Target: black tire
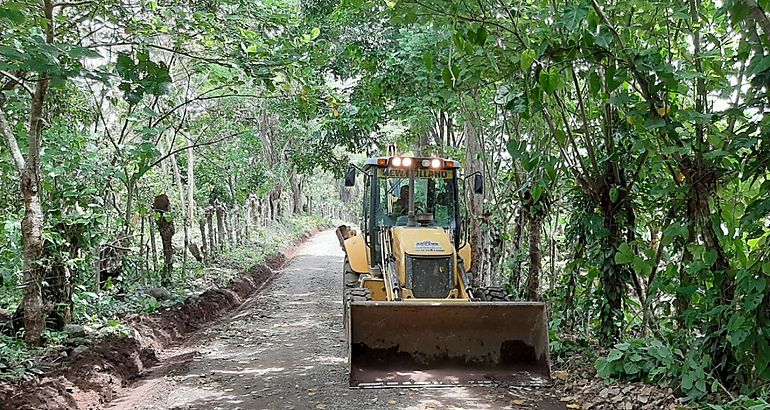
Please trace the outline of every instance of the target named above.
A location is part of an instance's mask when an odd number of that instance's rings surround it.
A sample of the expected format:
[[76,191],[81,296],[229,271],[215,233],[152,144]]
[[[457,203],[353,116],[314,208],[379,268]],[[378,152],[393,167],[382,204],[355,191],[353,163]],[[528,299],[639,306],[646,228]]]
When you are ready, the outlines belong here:
[[346,308],[351,302],[368,301],[372,301],[372,296],[369,288],[356,287],[351,289],[347,289],[345,293],[345,300]]
[[357,287],[350,289],[345,289],[343,304],[344,313],[343,314],[343,325],[345,329],[346,339],[349,335],[348,328],[348,317],[350,309],[350,303],[355,302],[371,301],[372,297],[370,289],[366,288]]
[[510,297],[505,289],[501,287],[486,287],[477,289],[477,295],[481,301],[492,302],[506,301],[510,301]]
[[343,268],[343,288],[345,290],[359,287],[359,281],[360,275],[354,271],[353,271],[351,266],[347,257],[346,256]]

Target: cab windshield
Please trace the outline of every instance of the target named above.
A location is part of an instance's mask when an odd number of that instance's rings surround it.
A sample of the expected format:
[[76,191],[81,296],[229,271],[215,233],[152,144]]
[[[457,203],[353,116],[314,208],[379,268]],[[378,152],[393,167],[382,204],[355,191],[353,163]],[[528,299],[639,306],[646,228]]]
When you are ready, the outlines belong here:
[[[434,226],[454,229],[454,185],[451,170],[442,170],[417,169],[415,173],[415,185],[414,190],[415,214],[433,214],[433,222],[428,226]],[[377,177],[379,196],[378,200],[377,225],[386,227],[407,225],[409,202],[409,179],[406,170],[398,169],[379,168]]]

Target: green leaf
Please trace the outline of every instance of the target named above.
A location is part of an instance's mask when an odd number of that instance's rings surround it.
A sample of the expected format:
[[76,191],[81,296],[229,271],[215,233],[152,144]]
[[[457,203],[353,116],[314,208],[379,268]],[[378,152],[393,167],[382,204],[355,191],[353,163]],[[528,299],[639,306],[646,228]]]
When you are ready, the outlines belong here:
[[612,187],[610,190],[610,198],[612,203],[616,203],[619,197],[619,195],[620,191],[616,188],[618,187]]
[[636,102],[636,98],[632,97],[627,91],[623,90],[623,91],[617,94],[612,96],[609,100],[610,104],[621,106],[619,105],[626,105],[631,104]]
[[14,25],[19,25],[23,23],[27,19],[21,11],[6,7],[0,7],[0,20],[5,20]]
[[633,260],[634,269],[636,273],[643,277],[649,276],[652,271],[652,267],[650,263],[641,257],[635,256]]
[[521,156],[524,149],[524,143],[514,140],[516,139],[510,139],[506,145],[509,154],[512,160],[517,160]]
[[426,68],[428,71],[432,71],[434,68],[434,58],[433,54],[427,52],[423,54],[423,63]]
[[125,79],[131,74],[135,67],[134,63],[130,56],[124,53],[119,53],[116,62],[116,69],[119,75]]
[[71,46],[68,50],[68,56],[76,60],[84,57],[87,58],[102,58],[101,54],[93,50],[87,48],[76,46]]
[[565,145],[567,137],[564,131],[558,128],[555,132],[554,137],[561,146]]
[[483,25],[478,28],[478,29],[476,33],[476,44],[483,46],[485,43],[488,36],[487,32],[484,26]]
[[446,86],[451,88],[454,87],[454,82],[453,78],[452,71],[450,71],[450,67],[446,67],[442,72],[442,78]]
[[695,384],[695,388],[700,392],[702,393],[706,393],[706,386],[705,381],[702,377],[701,379],[697,380]]
[[609,362],[605,359],[600,358],[595,361],[595,367],[597,371],[597,375],[603,378],[608,378],[612,376],[612,367]]
[[688,230],[687,227],[680,223],[673,223],[665,229],[663,233],[662,242],[664,246],[671,244],[676,237],[687,238],[688,234]]
[[690,298],[694,295],[698,288],[698,286],[696,285],[687,285],[685,286],[679,286],[676,290],[676,292],[682,295],[686,298]]
[[553,164],[549,163],[546,163],[545,166],[546,173],[548,177],[548,178],[551,182],[555,182],[556,180],[556,176],[557,172],[556,169]]
[[530,69],[536,58],[535,51],[531,49],[527,49],[522,52],[520,58],[520,66],[522,71],[526,72]]
[[693,379],[692,372],[687,372],[689,373],[685,373],[682,377],[682,381],[681,386],[684,390],[690,390],[693,386]]
[[612,34],[608,30],[602,26],[600,31],[594,38],[595,43],[603,48],[608,49],[611,44],[613,40]]
[[612,349],[614,350],[611,350],[607,357],[607,361],[615,361],[622,358],[623,354],[620,350]]
[[633,251],[628,244],[624,242],[619,246],[618,250],[615,254],[614,259],[615,263],[620,264],[627,264],[633,262],[635,256]]
[[704,252],[703,256],[703,260],[707,267],[712,267],[716,261],[718,256],[716,251],[714,250],[709,250],[706,252]]
[[757,56],[753,58],[747,70],[746,75],[750,77],[751,76],[758,74],[770,69],[770,56]]
[[319,37],[319,36],[321,32],[320,28],[316,27],[315,27],[311,30],[310,34],[310,38],[313,40],[314,40]]
[[640,368],[636,363],[632,362],[627,362],[625,363],[624,364],[624,370],[626,374],[631,375],[635,375],[639,373],[640,372]]
[[547,94],[551,94],[555,92],[561,85],[561,77],[558,72],[550,70],[542,70],[539,75],[539,84]]
[[263,81],[267,89],[271,92],[275,91],[276,88],[273,82],[269,79],[265,78]]
[[563,15],[562,20],[568,32],[574,32],[581,24],[586,17],[588,13],[588,6],[585,4],[580,4],[574,5],[574,4],[566,7]]
[[533,203],[537,203],[543,192],[543,188],[541,186],[537,185],[532,190],[532,199]]

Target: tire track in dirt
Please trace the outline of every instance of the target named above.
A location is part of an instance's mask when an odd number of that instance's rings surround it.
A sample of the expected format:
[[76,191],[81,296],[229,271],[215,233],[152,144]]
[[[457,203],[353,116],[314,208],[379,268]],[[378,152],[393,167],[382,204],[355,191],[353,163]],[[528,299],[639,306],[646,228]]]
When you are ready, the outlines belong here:
[[214,324],[180,347],[163,353],[160,365],[144,379],[125,391],[124,395],[111,403],[111,409],[431,409],[565,408],[554,393],[546,389],[518,389],[499,387],[408,389],[348,389],[347,384],[347,359],[342,323],[342,285],[341,270],[343,256],[334,232],[330,230],[316,235],[297,249],[295,257],[265,289],[248,301],[227,321]]

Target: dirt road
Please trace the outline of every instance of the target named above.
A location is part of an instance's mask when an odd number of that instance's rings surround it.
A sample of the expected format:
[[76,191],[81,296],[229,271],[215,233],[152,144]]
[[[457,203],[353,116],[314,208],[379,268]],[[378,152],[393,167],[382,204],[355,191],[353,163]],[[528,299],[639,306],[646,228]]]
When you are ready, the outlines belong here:
[[297,250],[296,256],[271,284],[228,319],[203,330],[185,345],[165,352],[160,366],[110,406],[115,409],[444,409],[479,409],[520,408],[561,409],[565,408],[556,395],[545,389],[531,389],[498,387],[354,390],[347,387],[346,351],[342,326],[341,281],[341,268],[343,256],[333,231],[327,231],[316,235]]

